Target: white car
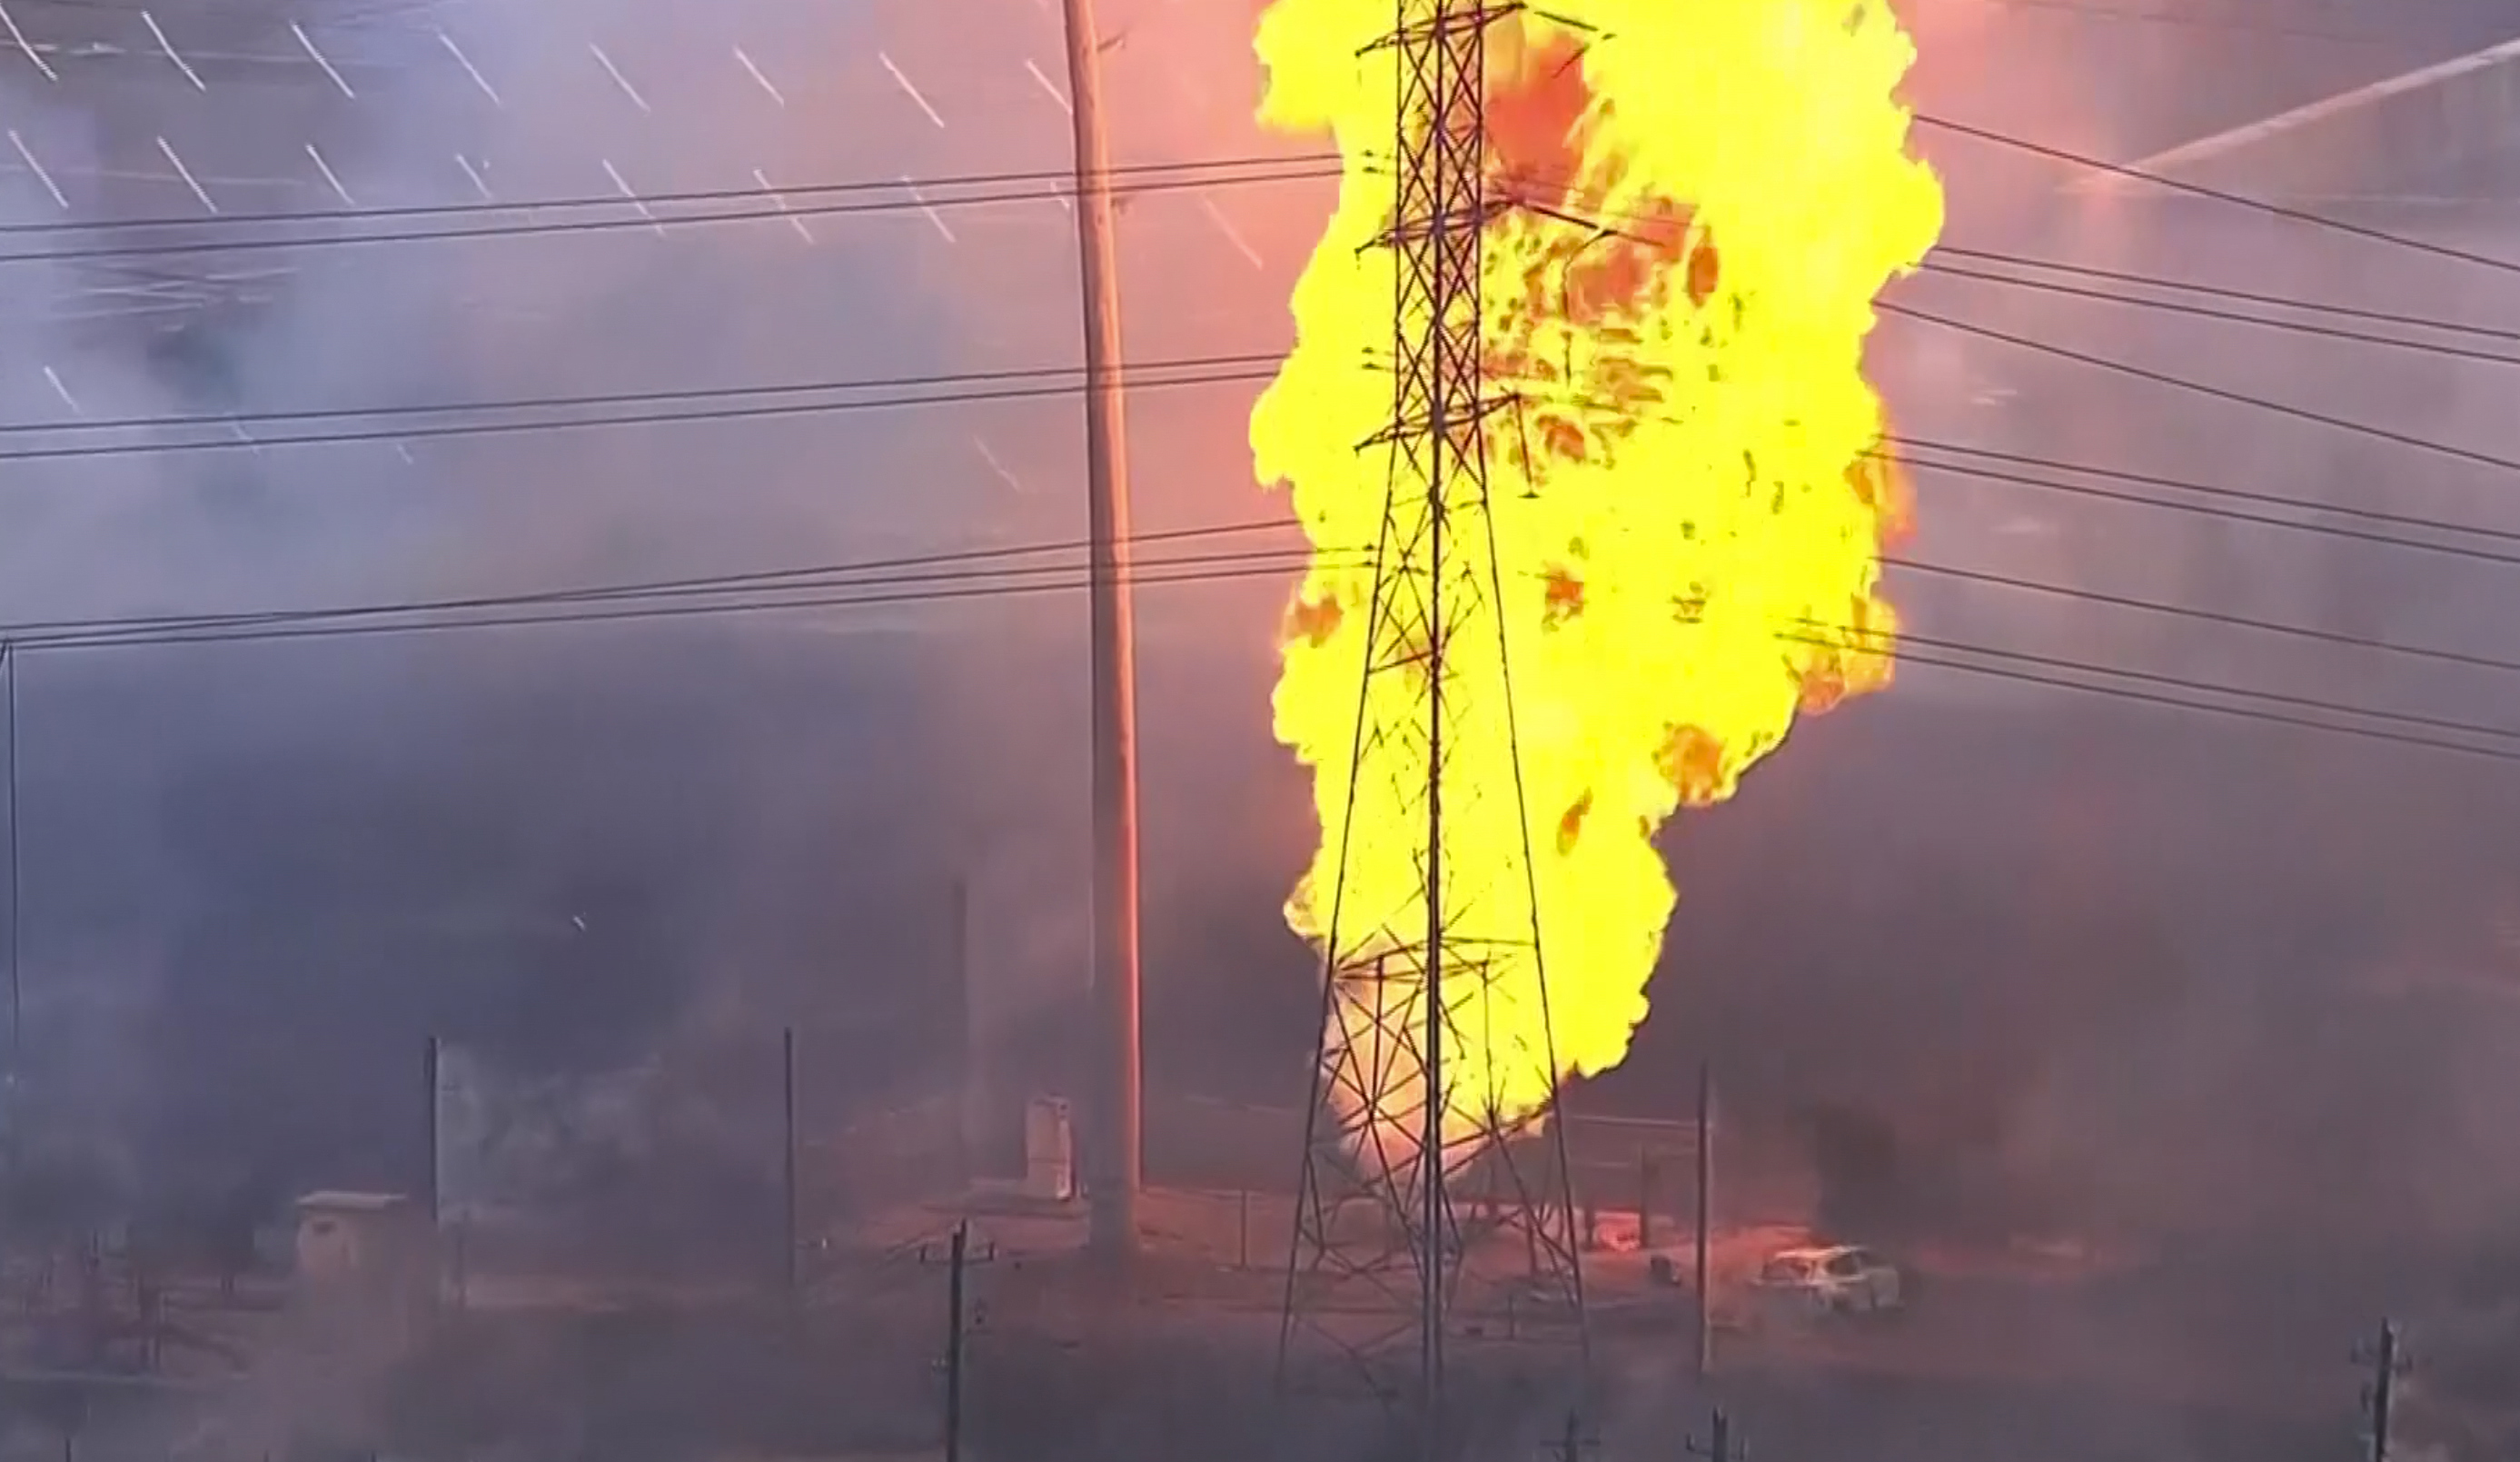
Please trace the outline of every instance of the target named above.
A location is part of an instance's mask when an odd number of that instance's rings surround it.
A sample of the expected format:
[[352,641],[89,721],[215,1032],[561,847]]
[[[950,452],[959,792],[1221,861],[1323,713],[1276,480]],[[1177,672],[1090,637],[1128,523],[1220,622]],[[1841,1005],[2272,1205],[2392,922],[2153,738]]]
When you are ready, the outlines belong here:
[[1761,1310],[1779,1316],[1863,1315],[1897,1312],[1905,1305],[1907,1285],[1899,1267],[1869,1249],[1849,1245],[1787,1249],[1772,1256],[1764,1264],[1754,1284]]

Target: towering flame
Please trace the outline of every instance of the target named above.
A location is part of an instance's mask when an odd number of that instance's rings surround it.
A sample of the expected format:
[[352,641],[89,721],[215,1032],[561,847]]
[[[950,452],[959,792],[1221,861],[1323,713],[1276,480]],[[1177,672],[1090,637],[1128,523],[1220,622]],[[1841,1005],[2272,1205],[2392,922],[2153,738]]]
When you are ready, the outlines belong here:
[[[1529,828],[1515,827],[1507,739],[1485,737],[1446,776],[1489,795],[1444,838],[1451,865],[1520,866],[1527,836],[1548,956],[1549,1014],[1558,1074],[1599,1073],[1624,1057],[1677,893],[1651,837],[1680,806],[1720,802],[1804,713],[1887,683],[1893,613],[1877,592],[1880,547],[1902,525],[1906,493],[1882,456],[1884,409],[1861,371],[1877,291],[1922,259],[1943,222],[1940,181],[1907,151],[1911,114],[1895,96],[1914,50],[1883,0],[1552,0],[1553,15],[1522,11],[1497,22],[1488,41],[1489,189],[1538,206],[1504,210],[1483,240],[1488,389],[1520,403],[1488,419],[1492,514],[1504,632],[1456,641],[1462,684],[1495,688],[1509,658]],[[1421,926],[1423,809],[1388,788],[1425,780],[1422,766],[1368,766],[1343,848],[1373,572],[1355,547],[1376,541],[1386,486],[1386,458],[1359,447],[1390,418],[1394,258],[1373,241],[1391,218],[1397,80],[1389,51],[1368,49],[1393,23],[1394,0],[1273,0],[1258,24],[1269,126],[1334,137],[1346,162],[1337,207],[1292,297],[1298,342],[1250,422],[1259,479],[1286,484],[1317,554],[1289,611],[1276,730],[1312,769],[1324,841],[1286,917],[1319,944],[1347,853],[1342,931]],[[1497,972],[1473,1039],[1451,1053],[1448,1107],[1498,1104],[1509,1119],[1546,1107],[1552,1074],[1516,1054],[1543,1050],[1538,984],[1525,966]],[[1382,714],[1405,717],[1418,692],[1397,677],[1375,679]],[[1388,742],[1368,756],[1423,754]]]

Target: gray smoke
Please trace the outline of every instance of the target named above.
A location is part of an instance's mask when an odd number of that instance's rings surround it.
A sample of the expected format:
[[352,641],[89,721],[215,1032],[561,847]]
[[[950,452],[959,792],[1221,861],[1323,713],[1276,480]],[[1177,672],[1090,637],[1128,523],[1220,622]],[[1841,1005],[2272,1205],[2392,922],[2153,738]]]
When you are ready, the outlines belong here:
[[[1072,596],[791,618],[36,658],[24,683],[25,976],[58,1119],[136,1186],[404,1178],[423,1033],[477,1047],[515,1093],[555,1074],[620,1074],[703,1027],[761,1030],[938,982],[942,891],[970,890],[976,1019],[1057,1083],[1085,955],[1082,615]],[[2509,1219],[2509,1036],[2500,1027],[2509,790],[2498,765],[1910,666],[1894,692],[1804,727],[1732,804],[1687,820],[1672,840],[1685,898],[1636,1058],[1584,1099],[1671,1114],[1709,1050],[1745,1120],[1853,1112],[1890,1137],[1873,1208],[1921,1229],[2276,1232],[2342,1251],[2396,1236],[2453,1244]],[[338,206],[316,159],[366,207],[756,187],[1059,167],[1066,156],[1057,31],[1024,0],[878,12],[772,0],[192,9],[163,19],[198,87],[125,4],[17,3],[60,74],[6,73],[20,138],[47,168],[0,173],[8,223],[76,223],[79,249],[228,236],[209,222],[136,236],[102,221],[200,213],[160,138],[228,214]],[[1075,359],[1072,225],[1055,202],[651,229],[644,222],[525,237],[8,264],[0,353],[11,423],[324,409],[1018,369]],[[0,604],[15,617],[396,599],[750,569],[1081,534],[1075,404],[1046,400],[447,439],[352,417],[375,440],[10,464],[0,501]],[[1266,729],[1278,581],[1150,590],[1143,600],[1149,1059],[1158,1083],[1282,1097],[1313,1033],[1307,963],[1275,912],[1311,841],[1306,788]],[[1914,558],[2389,641],[2513,658],[2504,567],[1925,471]],[[1902,432],[1942,441],[2511,528],[2500,474],[1901,321],[1874,353]],[[2363,46],[1953,1],[1923,7],[1922,109],[2108,157],[2134,156],[2477,42],[2431,8]],[[2388,309],[2520,324],[2506,276],[2203,208],[2069,200],[2061,168],[1927,131],[1954,189],[1952,242]],[[2517,454],[2495,368],[1925,275],[1897,297],[1976,324],[2487,452]],[[2462,720],[2513,722],[2508,676],[1900,571],[1894,589],[1919,634]],[[1141,360],[1268,349],[1320,214],[1318,188],[1224,188],[1134,198],[1123,214],[1130,353]],[[1301,152],[1247,123],[1247,16],[1238,8],[1108,6],[1121,160]],[[1149,390],[1132,401],[1142,530],[1273,516],[1247,479],[1240,391]],[[2520,254],[2495,223],[2404,222],[2464,249]]]
[[[880,82],[863,22],[797,5],[227,5],[169,11],[34,1],[12,10],[50,67],[8,72],[25,162],[7,175],[7,219],[53,261],[20,261],[0,365],[18,423],[186,418],[198,429],[12,437],[41,447],[183,440],[197,451],[83,454],[14,468],[0,517],[0,600],[12,618],[376,603],[865,559],[1032,536],[982,458],[936,459],[930,423],[897,411],[448,437],[372,408],[934,375],[990,355],[938,287],[900,288],[935,245],[917,211],[652,231],[633,207],[245,224],[238,217],[752,188],[886,177],[897,139],[869,130],[861,65]],[[413,1179],[422,1033],[468,1041],[521,1073],[605,1072],[637,1062],[711,997],[766,1030],[892,975],[937,982],[943,887],[975,850],[986,790],[959,777],[958,701],[997,695],[964,648],[1012,617],[987,603],[944,618],[908,611],[38,657],[24,678],[25,967],[35,1062],[64,1149],[117,1153],[120,1182],[172,1189]],[[488,223],[530,231],[474,240],[229,249],[238,238],[472,230]],[[275,439],[312,433],[359,439],[292,447]]]

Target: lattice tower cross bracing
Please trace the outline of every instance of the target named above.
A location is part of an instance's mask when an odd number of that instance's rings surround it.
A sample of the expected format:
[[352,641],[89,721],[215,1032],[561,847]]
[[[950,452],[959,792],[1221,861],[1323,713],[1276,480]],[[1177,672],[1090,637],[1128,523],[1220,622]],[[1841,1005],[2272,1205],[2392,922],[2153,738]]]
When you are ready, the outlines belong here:
[[[1481,1011],[1499,978],[1535,982],[1546,1011],[1539,913],[1526,835],[1505,855],[1469,852],[1450,830],[1478,799],[1512,798],[1511,827],[1528,829],[1518,766],[1487,475],[1488,432],[1514,401],[1485,389],[1482,233],[1508,204],[1487,194],[1484,85],[1487,30],[1516,8],[1450,0],[1399,0],[1399,26],[1376,46],[1397,64],[1395,206],[1384,237],[1396,266],[1393,419],[1363,448],[1389,458],[1339,869],[1324,944],[1324,1006],[1282,1328],[1282,1376],[1302,1334],[1328,1339],[1363,1364],[1376,1390],[1401,1390],[1377,1372],[1415,1331],[1417,1394],[1433,1446],[1442,1429],[1447,1341],[1463,1331],[1539,1326],[1583,1339],[1582,1282],[1561,1123],[1550,1122],[1541,1136],[1452,1074],[1464,1048],[1478,1053],[1462,1070],[1488,1070]],[[1412,835],[1423,907],[1376,910],[1351,902],[1351,850],[1362,838]],[[1406,779],[1383,804],[1416,808],[1423,827],[1359,827],[1356,791],[1371,778]],[[1553,1109],[1556,1066],[1552,1037],[1520,1058],[1545,1063]],[[1461,768],[1495,768],[1501,750],[1513,777],[1469,779]],[[1356,1302],[1361,1288],[1387,1304],[1377,1325]]]

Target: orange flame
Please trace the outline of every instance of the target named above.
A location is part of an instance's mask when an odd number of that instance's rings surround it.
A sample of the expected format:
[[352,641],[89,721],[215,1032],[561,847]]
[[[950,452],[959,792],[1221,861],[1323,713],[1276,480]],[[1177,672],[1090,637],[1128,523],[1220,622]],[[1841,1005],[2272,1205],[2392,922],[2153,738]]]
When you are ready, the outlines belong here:
[[[1883,0],[1557,0],[1555,16],[1515,12],[1491,30],[1487,86],[1491,192],[1539,206],[1506,211],[1483,239],[1488,389],[1517,398],[1487,439],[1503,646],[1462,640],[1463,683],[1492,692],[1511,669],[1527,824],[1516,826],[1508,742],[1489,736],[1447,765],[1474,811],[1447,822],[1445,861],[1466,879],[1518,870],[1481,889],[1476,938],[1528,938],[1534,909],[1518,873],[1527,845],[1544,946],[1555,1072],[1545,1063],[1538,962],[1529,954],[1489,956],[1479,1035],[1449,1070],[1447,1112],[1497,1106],[1508,1119],[1539,1114],[1558,1075],[1602,1072],[1624,1058],[1677,894],[1651,837],[1681,806],[1720,802],[1804,713],[1886,684],[1897,617],[1877,592],[1880,546],[1905,524],[1905,489],[1880,456],[1884,412],[1861,371],[1876,292],[1922,259],[1943,222],[1941,184],[1907,149],[1910,114],[1894,96],[1914,52]],[[1352,550],[1376,539],[1386,487],[1381,458],[1357,450],[1391,411],[1390,377],[1366,363],[1388,352],[1394,260],[1373,242],[1393,210],[1391,57],[1366,49],[1392,23],[1392,0],[1276,0],[1261,17],[1257,48],[1270,75],[1262,120],[1284,131],[1332,134],[1347,160],[1338,206],[1292,298],[1298,342],[1250,423],[1258,477],[1287,486],[1318,555],[1290,610],[1276,708],[1277,734],[1313,769],[1324,842],[1286,915],[1318,944],[1344,860],[1343,940],[1362,929],[1421,927],[1423,816],[1404,789],[1425,784],[1421,748],[1388,742],[1360,775],[1351,767],[1373,571]],[[1342,1008],[1332,1036],[1360,1043],[1369,1013]],[[1398,1095],[1418,1074],[1378,1074]],[[1369,695],[1414,698],[1397,680]]]

